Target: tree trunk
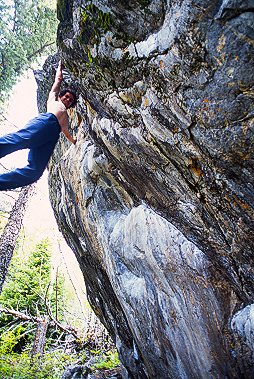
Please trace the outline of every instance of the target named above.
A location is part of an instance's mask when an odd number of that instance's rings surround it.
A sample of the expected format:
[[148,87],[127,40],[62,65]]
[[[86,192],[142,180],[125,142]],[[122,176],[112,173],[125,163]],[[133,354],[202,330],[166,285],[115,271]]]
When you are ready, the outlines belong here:
[[33,195],[34,191],[34,184],[26,187],[22,188],[18,197],[14,204],[12,209],[10,213],[8,221],[0,237],[0,292],[1,294],[3,284],[5,280],[8,269],[13,253],[16,243],[22,224],[23,219],[28,203],[29,198]]
[[49,323],[48,317],[46,315],[45,318],[41,320],[37,323],[37,326],[34,341],[33,348],[31,352],[32,357],[38,355],[42,357],[44,352],[44,349],[46,341],[46,335]]

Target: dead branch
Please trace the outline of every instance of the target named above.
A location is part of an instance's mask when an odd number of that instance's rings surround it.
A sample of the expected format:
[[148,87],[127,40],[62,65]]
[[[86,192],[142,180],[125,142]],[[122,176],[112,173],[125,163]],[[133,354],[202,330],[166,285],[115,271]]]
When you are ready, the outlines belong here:
[[48,315],[43,315],[43,317],[38,317],[29,315],[12,309],[6,308],[0,308],[0,313],[5,313],[6,315],[10,315],[22,320],[23,321],[29,321],[35,323],[41,323],[45,322],[45,321],[48,316],[51,321],[48,323],[49,327],[56,327],[60,330],[68,334],[72,335],[75,339],[79,339],[78,333],[76,329],[69,325],[64,325],[58,322],[53,316],[48,306],[47,307]]

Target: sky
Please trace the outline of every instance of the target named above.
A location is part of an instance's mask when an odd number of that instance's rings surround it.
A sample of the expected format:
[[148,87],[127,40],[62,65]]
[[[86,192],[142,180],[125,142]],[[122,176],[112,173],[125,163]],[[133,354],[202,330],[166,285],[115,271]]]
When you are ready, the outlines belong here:
[[34,117],[38,114],[36,99],[36,95],[37,87],[32,70],[29,70],[19,81],[14,88],[13,93],[9,102],[9,106],[7,110],[7,116],[11,122],[19,126],[18,124],[24,124],[30,119]]
[[[17,84],[14,88],[11,96],[9,100],[9,105],[6,110],[5,116],[8,121],[6,121],[5,125],[1,125],[1,135],[8,133],[15,132],[15,130],[22,128],[31,118],[35,117],[38,113],[36,101],[36,89],[37,87],[35,79],[34,79],[32,70],[29,70],[22,78]],[[19,165],[25,165],[27,160],[27,150],[23,150],[1,159],[1,163],[5,166],[8,167],[12,166],[17,163]]]

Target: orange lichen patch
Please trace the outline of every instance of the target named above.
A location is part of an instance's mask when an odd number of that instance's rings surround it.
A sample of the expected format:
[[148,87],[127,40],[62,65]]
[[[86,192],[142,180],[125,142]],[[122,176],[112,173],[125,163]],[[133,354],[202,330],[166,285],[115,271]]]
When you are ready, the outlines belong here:
[[196,167],[191,167],[191,169],[195,176],[200,177],[202,174],[202,170],[200,168]]
[[190,170],[191,170],[196,177],[201,177],[199,176],[203,175],[202,168],[201,170],[200,164],[196,158],[192,159],[191,158],[189,165]]
[[111,39],[111,37],[109,35],[107,39],[108,43],[110,43]]
[[77,195],[76,194],[75,201],[77,205],[79,203],[79,199]]
[[148,106],[149,102],[148,98],[145,98],[144,100],[144,104],[143,102],[145,108]]
[[227,195],[225,195],[225,199],[229,202],[230,202],[230,197]]
[[203,100],[204,103],[208,103],[209,101],[210,100],[206,98]]
[[161,69],[164,69],[165,68],[165,64],[163,60],[160,60],[159,63]]
[[228,196],[230,195],[225,195],[225,199],[230,203],[234,205],[236,208],[236,206],[240,206],[242,208],[249,211],[250,207],[247,203],[240,199],[235,197],[235,198],[232,199]]
[[237,199],[240,206],[244,209],[249,209],[250,208],[248,204],[243,201],[239,199]]

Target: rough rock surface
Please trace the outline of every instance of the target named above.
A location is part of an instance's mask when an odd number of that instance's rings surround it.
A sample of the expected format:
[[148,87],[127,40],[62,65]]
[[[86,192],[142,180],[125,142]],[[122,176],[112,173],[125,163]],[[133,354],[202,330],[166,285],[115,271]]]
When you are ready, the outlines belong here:
[[131,0],[127,1],[99,0],[58,0],[59,29],[58,34],[59,53],[66,66],[66,78],[78,85],[80,96],[77,111],[71,111],[73,133],[78,139],[76,147],[61,139],[50,165],[50,182],[51,200],[60,229],[76,255],[85,278],[89,298],[94,310],[113,336],[121,358],[124,378],[166,379],[171,378],[253,378],[253,304],[254,190],[253,130],[254,64],[254,0]]

